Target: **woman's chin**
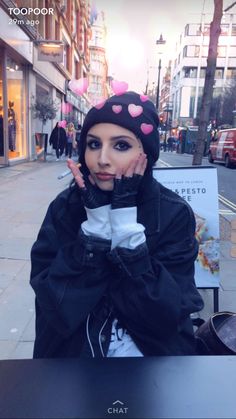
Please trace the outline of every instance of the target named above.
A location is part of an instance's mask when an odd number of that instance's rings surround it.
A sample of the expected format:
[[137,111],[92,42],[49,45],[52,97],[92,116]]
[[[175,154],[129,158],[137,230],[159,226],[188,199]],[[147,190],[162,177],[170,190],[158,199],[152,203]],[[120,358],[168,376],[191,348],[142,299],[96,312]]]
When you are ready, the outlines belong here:
[[114,183],[113,180],[109,181],[98,181],[97,179],[96,183],[99,188],[104,191],[112,191],[114,187]]

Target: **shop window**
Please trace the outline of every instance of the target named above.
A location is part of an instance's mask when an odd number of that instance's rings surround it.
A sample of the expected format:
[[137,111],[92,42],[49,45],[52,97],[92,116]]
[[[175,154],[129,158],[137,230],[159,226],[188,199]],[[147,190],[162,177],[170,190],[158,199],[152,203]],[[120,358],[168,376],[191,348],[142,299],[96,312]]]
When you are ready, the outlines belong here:
[[228,68],[226,74],[226,78],[229,79],[236,79],[236,69],[234,68]]
[[197,24],[188,24],[187,26],[186,24],[185,31],[185,35],[188,36],[193,36],[200,35],[199,25]]
[[215,70],[215,79],[223,79],[223,74],[224,70],[223,68],[219,68]]
[[200,49],[199,45],[190,45],[188,46],[187,47],[187,51],[186,56],[191,57],[198,57],[199,55]]
[[189,117],[192,118],[194,117],[194,109],[195,103],[196,89],[197,88],[193,87],[192,86],[190,95],[189,112]]
[[23,68],[11,59],[8,56],[7,61],[7,82],[8,104],[8,131],[9,153],[9,159],[24,156],[26,152],[24,140],[25,136],[25,105],[24,82],[24,75]]
[[201,68],[200,71],[200,78],[205,78],[206,74],[206,68]]
[[196,78],[197,76],[197,67],[186,67],[184,70],[184,77],[187,78]]

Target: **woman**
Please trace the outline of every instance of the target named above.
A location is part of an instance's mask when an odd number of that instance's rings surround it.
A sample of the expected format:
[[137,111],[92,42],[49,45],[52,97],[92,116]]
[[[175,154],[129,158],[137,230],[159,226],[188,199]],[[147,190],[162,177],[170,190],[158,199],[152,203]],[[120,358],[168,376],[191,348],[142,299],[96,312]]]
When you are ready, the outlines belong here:
[[114,96],[90,110],[85,119],[80,138],[80,170],[72,160],[68,160],[68,166],[74,175],[75,185],[60,194],[50,205],[31,254],[32,260],[31,283],[36,295],[36,337],[33,357],[91,357],[177,355],[195,354],[195,342],[190,314],[203,309],[203,302],[194,284],[194,263],[198,250],[195,234],[195,222],[192,210],[183,199],[157,182],[152,176],[152,167],[159,155],[158,119],[153,104],[144,96],[130,91],[122,95]]
[[49,144],[52,145],[53,149],[55,149],[56,153],[56,161],[59,161],[60,158],[63,154],[66,144],[67,139],[66,138],[66,133],[65,129],[61,126],[60,127],[58,122],[57,121],[56,125],[52,131],[51,136],[50,134]]
[[72,157],[73,149],[77,148],[76,147],[76,141],[75,143],[76,133],[75,128],[73,123],[71,122],[70,122],[67,127],[67,151],[66,155],[68,155],[70,159]]

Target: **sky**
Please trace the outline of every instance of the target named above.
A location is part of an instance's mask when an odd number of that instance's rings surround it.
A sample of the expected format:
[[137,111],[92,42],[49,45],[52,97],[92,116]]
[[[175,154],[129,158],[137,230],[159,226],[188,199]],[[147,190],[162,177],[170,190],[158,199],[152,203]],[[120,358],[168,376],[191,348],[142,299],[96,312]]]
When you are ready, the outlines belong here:
[[[214,0],[94,0],[97,11],[103,11],[105,15],[105,19],[107,30],[107,40],[106,44],[109,75],[120,81],[125,81],[129,84],[129,88],[141,92],[145,90],[147,78],[152,81],[157,77],[157,69],[159,58],[162,60],[162,73],[169,60],[174,56],[176,42],[183,31],[186,23],[194,23],[199,22],[203,13],[205,14],[205,20],[209,22],[212,20],[214,8]],[[156,41],[160,36],[161,33],[166,42],[161,55],[157,53],[161,51],[156,45]],[[224,0],[223,8],[227,7],[233,3],[233,0]],[[236,14],[236,6],[230,10]]]

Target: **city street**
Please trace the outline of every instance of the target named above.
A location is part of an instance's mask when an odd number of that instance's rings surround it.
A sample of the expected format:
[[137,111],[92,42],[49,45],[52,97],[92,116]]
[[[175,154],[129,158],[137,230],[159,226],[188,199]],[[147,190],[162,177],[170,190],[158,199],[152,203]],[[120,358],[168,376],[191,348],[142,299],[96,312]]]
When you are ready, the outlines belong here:
[[[207,166],[213,166],[217,168],[218,182],[219,201],[223,203],[233,212],[236,213],[236,195],[235,191],[236,179],[236,166],[233,168],[226,168],[223,163],[218,163],[210,164],[207,157],[203,157],[202,165]],[[187,166],[192,165],[192,160],[193,156],[188,154],[178,154],[175,152],[167,152],[161,151],[160,156],[160,161],[163,165],[178,166]],[[225,200],[229,200],[228,204]]]

